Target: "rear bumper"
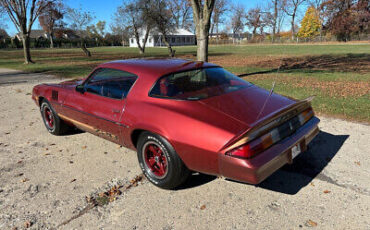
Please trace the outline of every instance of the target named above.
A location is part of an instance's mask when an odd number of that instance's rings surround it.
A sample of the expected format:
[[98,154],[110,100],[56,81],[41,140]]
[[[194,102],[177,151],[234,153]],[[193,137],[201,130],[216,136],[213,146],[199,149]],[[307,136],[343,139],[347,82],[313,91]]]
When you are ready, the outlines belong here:
[[291,148],[295,145],[300,143],[302,152],[306,150],[308,145],[319,132],[318,124],[320,120],[316,117],[314,117],[309,121],[305,125],[298,129],[296,133],[280,142],[251,159],[241,159],[225,155],[220,153],[219,156],[219,166],[220,174],[224,177],[239,181],[246,182],[253,184],[258,184],[284,165],[288,163],[292,163],[292,159]]

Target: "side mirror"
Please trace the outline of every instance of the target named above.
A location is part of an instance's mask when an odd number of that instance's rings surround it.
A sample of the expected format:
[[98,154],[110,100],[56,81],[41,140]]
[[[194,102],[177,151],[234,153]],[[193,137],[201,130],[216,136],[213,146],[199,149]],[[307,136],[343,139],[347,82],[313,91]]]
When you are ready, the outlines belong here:
[[86,93],[85,92],[85,89],[83,85],[77,85],[76,87],[76,91],[82,94]]

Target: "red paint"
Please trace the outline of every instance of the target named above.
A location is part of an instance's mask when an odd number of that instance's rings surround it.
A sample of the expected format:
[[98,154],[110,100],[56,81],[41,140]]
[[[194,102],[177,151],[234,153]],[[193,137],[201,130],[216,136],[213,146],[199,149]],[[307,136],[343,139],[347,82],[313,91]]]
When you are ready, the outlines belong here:
[[[138,78],[125,99],[121,100],[107,98],[88,93],[81,94],[75,90],[76,85],[81,84],[81,81],[69,81],[59,84],[46,84],[35,86],[33,92],[33,99],[41,97],[47,99],[58,113],[100,130],[100,136],[135,150],[135,145],[132,141],[132,135],[135,130],[146,130],[160,135],[169,141],[189,169],[213,175],[223,175],[230,178],[253,183],[259,182],[253,174],[289,148],[291,143],[283,145],[281,141],[267,150],[250,159],[240,159],[225,155],[224,148],[231,140],[235,141],[244,133],[268,117],[286,107],[297,102],[277,94],[272,94],[267,103],[264,112],[257,118],[269,92],[256,86],[252,86],[222,95],[196,101],[188,101],[157,98],[148,96],[149,91],[158,79],[166,74],[199,68],[217,67],[217,65],[178,59],[134,59],[129,60],[110,62],[101,65],[97,68],[109,68],[121,70],[135,74]],[[296,134],[304,137],[309,131],[317,128],[318,119],[306,129],[299,130]],[[51,90],[58,90],[58,101],[53,101],[51,97]],[[106,136],[107,132],[118,139]],[[165,90],[163,86],[161,90]]]

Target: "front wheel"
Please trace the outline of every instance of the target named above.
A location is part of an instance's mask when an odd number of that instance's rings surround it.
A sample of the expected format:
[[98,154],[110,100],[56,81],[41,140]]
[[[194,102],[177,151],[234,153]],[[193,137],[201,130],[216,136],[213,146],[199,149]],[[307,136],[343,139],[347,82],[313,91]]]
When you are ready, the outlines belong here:
[[45,126],[49,132],[50,133],[54,135],[61,135],[65,133],[68,129],[68,126],[61,120],[48,101],[44,100],[41,104],[40,109],[41,113]]
[[173,148],[167,140],[162,137],[158,135],[147,132],[145,132],[140,135],[137,147],[138,160],[141,168],[144,174],[150,182],[157,186],[161,188],[168,189],[173,189],[177,187],[183,183],[189,176],[190,172],[184,164]]

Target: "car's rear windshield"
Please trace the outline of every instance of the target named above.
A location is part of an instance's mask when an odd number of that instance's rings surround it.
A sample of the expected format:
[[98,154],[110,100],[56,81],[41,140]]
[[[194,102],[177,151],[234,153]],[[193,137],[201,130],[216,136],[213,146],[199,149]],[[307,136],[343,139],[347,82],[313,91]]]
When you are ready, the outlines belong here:
[[208,68],[196,69],[167,75],[159,79],[155,84],[149,94],[150,96],[166,98],[186,100],[198,100],[220,95],[238,90],[247,87],[251,86],[251,83],[245,81],[220,67]]

